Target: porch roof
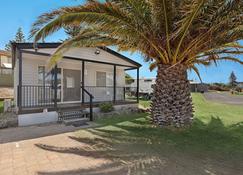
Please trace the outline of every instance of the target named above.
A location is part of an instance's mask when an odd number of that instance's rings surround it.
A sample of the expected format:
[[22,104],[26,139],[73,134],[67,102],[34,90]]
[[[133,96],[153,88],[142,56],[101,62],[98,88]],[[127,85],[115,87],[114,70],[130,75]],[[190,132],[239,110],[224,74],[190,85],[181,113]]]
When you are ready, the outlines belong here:
[[[105,47],[98,47],[96,48],[72,48],[63,54],[63,57],[67,59],[82,60],[99,63],[109,64],[128,67],[128,69],[138,68],[142,66],[142,65],[137,62],[132,60],[129,58],[124,56],[117,52],[116,52],[109,48]],[[16,48],[20,50],[24,53],[38,55],[46,56],[50,57],[61,44],[62,43],[39,43],[35,45],[32,43],[13,43],[13,48]],[[16,53],[14,53],[13,59],[13,63],[15,63],[16,58],[15,57]],[[16,52],[16,49],[12,49],[15,51]],[[95,52],[98,51],[97,53]]]

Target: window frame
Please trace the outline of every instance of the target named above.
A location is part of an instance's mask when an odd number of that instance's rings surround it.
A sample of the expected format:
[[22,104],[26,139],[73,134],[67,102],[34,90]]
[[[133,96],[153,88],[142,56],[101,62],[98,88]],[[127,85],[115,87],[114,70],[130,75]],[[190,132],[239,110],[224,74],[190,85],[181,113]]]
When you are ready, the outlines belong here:
[[[107,85],[107,72],[101,71],[96,71],[96,80],[95,78],[96,83],[96,87],[106,87]],[[104,83],[105,81],[104,85],[98,85],[98,73],[103,73],[105,75],[104,80],[105,80]],[[102,76],[102,78],[103,78],[103,77]]]

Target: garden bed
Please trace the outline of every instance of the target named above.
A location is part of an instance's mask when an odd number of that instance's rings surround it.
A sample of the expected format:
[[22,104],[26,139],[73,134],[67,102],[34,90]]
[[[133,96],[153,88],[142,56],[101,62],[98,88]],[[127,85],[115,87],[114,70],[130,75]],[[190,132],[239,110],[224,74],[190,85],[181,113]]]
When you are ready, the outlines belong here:
[[16,114],[11,112],[7,112],[9,113],[0,113],[0,129],[4,128],[13,127],[17,127],[18,125],[18,119]]

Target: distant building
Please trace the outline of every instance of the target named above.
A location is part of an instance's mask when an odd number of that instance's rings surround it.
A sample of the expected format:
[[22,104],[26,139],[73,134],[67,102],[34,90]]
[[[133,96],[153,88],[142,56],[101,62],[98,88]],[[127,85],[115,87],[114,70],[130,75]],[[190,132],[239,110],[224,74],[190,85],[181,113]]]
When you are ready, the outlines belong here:
[[[147,98],[151,98],[152,94],[153,94],[153,90],[152,86],[156,83],[156,78],[143,78],[139,79],[139,96],[142,97]],[[203,83],[192,81],[190,81],[190,84],[191,92],[207,92],[208,90],[208,85]],[[126,85],[127,89],[131,89],[137,85],[137,80],[132,80],[134,81],[130,84],[128,84]]]
[[12,64],[11,55],[8,51],[0,50],[0,68],[10,68],[11,69],[12,68]]
[[238,82],[237,85],[237,87],[239,87],[243,89],[243,82]]
[[[156,82],[156,78],[142,78],[140,79],[139,80],[139,86],[140,84],[139,92],[142,93],[147,93],[149,94],[153,93],[152,84],[153,86]],[[133,80],[135,81],[131,84],[130,85],[131,87],[135,87],[137,83],[137,80]]]
[[207,84],[194,81],[190,81],[190,84],[191,92],[202,92],[200,93],[208,92],[208,85]]
[[13,76],[12,65],[12,61],[11,54],[10,53],[6,51],[0,50],[0,87],[6,87],[4,86],[12,87],[13,85]]

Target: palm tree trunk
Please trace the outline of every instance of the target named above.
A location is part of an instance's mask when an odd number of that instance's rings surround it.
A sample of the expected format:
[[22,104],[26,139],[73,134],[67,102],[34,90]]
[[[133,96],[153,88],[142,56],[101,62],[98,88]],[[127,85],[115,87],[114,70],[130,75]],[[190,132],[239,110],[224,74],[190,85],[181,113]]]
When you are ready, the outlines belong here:
[[180,64],[173,67],[167,65],[159,64],[158,69],[156,83],[154,86],[154,96],[152,100],[151,112],[152,120],[154,123],[160,126],[170,126],[181,127],[186,126],[191,124],[193,116],[193,111],[192,100],[190,92],[190,85],[187,79],[187,70],[185,66]]

